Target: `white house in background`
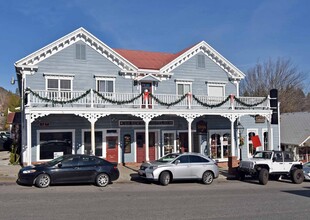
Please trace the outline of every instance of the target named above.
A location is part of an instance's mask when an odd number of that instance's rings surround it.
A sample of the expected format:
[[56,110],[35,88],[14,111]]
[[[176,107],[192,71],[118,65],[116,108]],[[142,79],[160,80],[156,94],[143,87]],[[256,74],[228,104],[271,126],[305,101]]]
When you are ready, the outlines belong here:
[[286,150],[294,152],[298,159],[304,162],[310,161],[310,112],[296,112],[294,113],[289,113],[281,114],[281,146],[282,150]]

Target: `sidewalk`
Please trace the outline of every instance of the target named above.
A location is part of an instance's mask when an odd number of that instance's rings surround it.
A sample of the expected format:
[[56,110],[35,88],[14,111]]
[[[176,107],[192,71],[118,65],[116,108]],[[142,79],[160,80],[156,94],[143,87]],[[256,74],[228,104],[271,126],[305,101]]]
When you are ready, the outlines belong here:
[[[7,183],[15,183],[17,179],[18,173],[18,172],[21,167],[20,165],[10,165],[9,162],[10,153],[7,151],[0,151],[0,184]],[[123,165],[119,164],[118,167],[121,175],[117,181],[114,182],[118,183],[139,182],[145,182],[144,180],[139,177],[137,172],[139,168],[138,164]],[[235,177],[229,174],[228,173],[227,169],[220,168],[220,175],[218,179],[219,180],[224,181],[232,179]]]

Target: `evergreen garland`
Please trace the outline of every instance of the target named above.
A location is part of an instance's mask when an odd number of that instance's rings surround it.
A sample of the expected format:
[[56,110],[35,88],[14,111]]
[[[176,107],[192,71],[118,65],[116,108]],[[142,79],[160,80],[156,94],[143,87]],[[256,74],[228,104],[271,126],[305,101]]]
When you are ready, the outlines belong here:
[[261,104],[267,100],[269,98],[267,97],[266,97],[261,101],[257,103],[253,104],[248,104],[244,102],[242,102],[239,98],[235,97],[233,98],[237,101],[236,102],[244,106],[248,107],[252,107],[257,106]]
[[50,102],[54,104],[67,104],[76,102],[81,99],[83,98],[90,93],[91,90],[90,89],[85,92],[85,93],[78,97],[70,100],[65,101],[61,101],[48,98],[44,97],[41,96],[33,91],[29,88],[26,88],[26,92],[29,92],[40,99],[41,100],[45,102]]
[[217,104],[211,105],[207,103],[205,103],[201,101],[194,95],[192,95],[193,97],[198,103],[199,104],[205,107],[213,108],[222,106],[224,104],[230,99],[230,95],[228,96],[227,97],[225,100]]
[[[78,97],[70,100],[65,101],[61,101],[48,98],[40,96],[38,93],[36,93],[29,88],[26,88],[26,92],[30,92],[32,94],[45,102],[50,102],[54,104],[67,104],[76,102],[81,99],[83,98],[90,93],[91,89],[87,90],[85,93]],[[95,94],[103,100],[114,104],[128,104],[133,102],[139,98],[145,93],[141,93],[137,96],[129,100],[118,101],[113,99],[107,98],[95,90],[93,90]],[[189,94],[185,94],[177,100],[173,102],[169,103],[163,102],[150,93],[149,96],[155,101],[161,105],[163,105],[169,107],[177,104],[184,100],[185,98],[189,96]],[[202,106],[210,108],[214,108],[219,107],[226,103],[231,97],[232,95],[228,95],[226,99],[219,103],[213,105],[200,101],[195,95],[191,94],[191,95],[197,102],[199,104]],[[242,101],[238,98],[234,96],[233,96],[234,100],[241,105],[248,107],[252,107],[260,105],[268,99],[268,97],[266,97],[261,101],[257,103],[252,104],[248,104]]]
[[187,94],[185,94],[177,100],[173,102],[169,103],[166,103],[161,101],[153,95],[151,93],[148,95],[158,103],[161,105],[167,106],[169,107],[173,105],[175,105],[179,103],[187,97]]
[[142,93],[135,97],[129,100],[122,101],[118,101],[110,99],[105,97],[101,94],[98,92],[94,90],[94,93],[99,97],[105,101],[115,104],[128,104],[133,102],[137,99],[141,97],[144,94]]

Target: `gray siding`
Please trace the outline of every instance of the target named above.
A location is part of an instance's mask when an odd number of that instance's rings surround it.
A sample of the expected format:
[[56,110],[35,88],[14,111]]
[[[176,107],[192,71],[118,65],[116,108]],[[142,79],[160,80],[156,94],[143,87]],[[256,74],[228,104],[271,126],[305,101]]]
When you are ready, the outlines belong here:
[[27,87],[29,87],[33,90],[45,90],[45,78],[42,74],[47,73],[74,74],[73,85],[73,90],[78,91],[85,91],[91,88],[96,89],[95,81],[94,75],[102,75],[116,77],[115,86],[117,92],[132,92],[132,80],[125,79],[118,74],[120,68],[100,54],[89,46],[86,47],[86,60],[77,60],[75,57],[75,43],[39,63],[38,66],[38,71],[33,75],[27,77]]

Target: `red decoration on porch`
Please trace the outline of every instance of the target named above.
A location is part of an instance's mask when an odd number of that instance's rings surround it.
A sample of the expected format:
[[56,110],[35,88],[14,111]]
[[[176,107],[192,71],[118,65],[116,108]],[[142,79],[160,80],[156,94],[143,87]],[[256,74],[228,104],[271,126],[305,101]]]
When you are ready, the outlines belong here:
[[188,100],[190,103],[192,99],[192,95],[191,92],[188,92],[187,95]]
[[148,90],[145,90],[144,93],[144,99],[145,101],[149,99],[149,94]]
[[230,97],[230,102],[233,103],[234,101],[234,94],[231,94]]
[[257,135],[253,136],[251,138],[254,149],[255,148],[262,146],[260,140],[259,136]]

